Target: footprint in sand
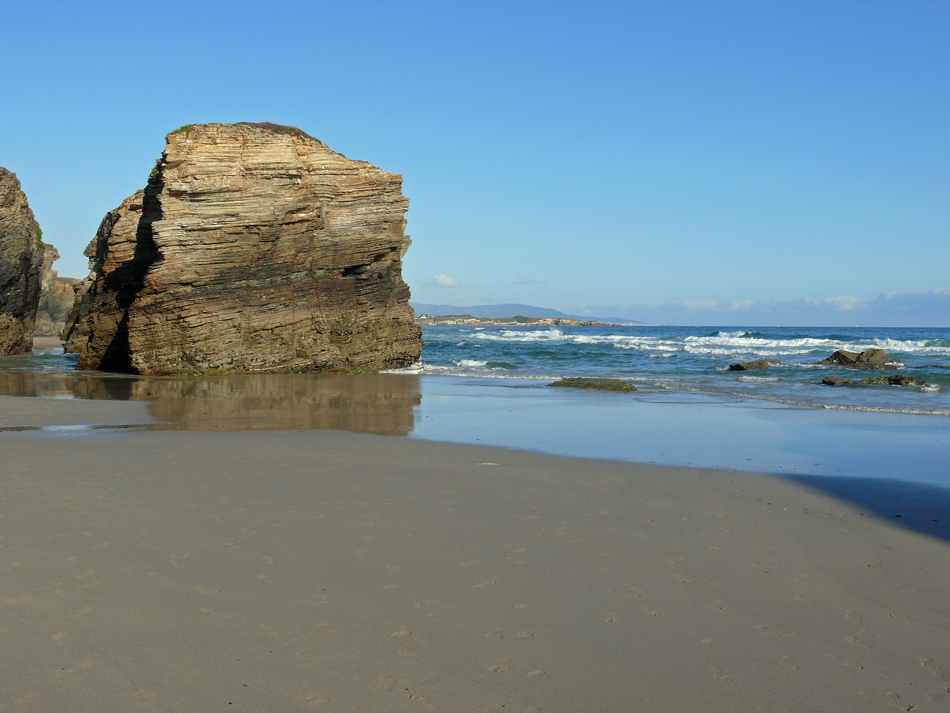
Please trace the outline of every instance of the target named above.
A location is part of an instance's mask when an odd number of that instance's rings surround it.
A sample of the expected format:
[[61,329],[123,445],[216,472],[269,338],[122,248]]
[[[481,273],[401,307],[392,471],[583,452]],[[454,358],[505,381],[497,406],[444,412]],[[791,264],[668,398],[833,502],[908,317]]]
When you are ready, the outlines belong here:
[[904,711],[913,711],[917,706],[907,704],[906,702],[902,701],[899,695],[895,693],[885,694],[889,704],[899,710]]
[[724,672],[719,668],[713,668],[711,670],[714,677],[718,680],[725,683],[731,683],[732,677]]
[[799,669],[799,665],[789,656],[783,656],[781,664],[786,669],[794,671]]

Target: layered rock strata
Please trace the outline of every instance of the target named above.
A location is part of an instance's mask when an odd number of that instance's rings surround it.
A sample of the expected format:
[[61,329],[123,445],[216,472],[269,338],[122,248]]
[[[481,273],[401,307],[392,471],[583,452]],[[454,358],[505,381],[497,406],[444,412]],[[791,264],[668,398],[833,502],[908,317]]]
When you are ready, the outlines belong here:
[[40,295],[40,273],[44,255],[41,230],[29,206],[16,175],[5,168],[0,167],[0,356],[28,353],[32,348],[36,313]]
[[88,291],[78,302],[72,349],[82,341],[79,331],[89,330],[78,364],[79,368],[154,374],[339,370],[371,371],[408,365],[419,359],[422,329],[414,324],[408,288],[401,276],[402,259],[410,243],[404,231],[408,200],[401,194],[401,178],[365,162],[349,160],[300,130],[268,124],[209,124],[184,127],[166,137],[166,148],[138,202],[135,195],[106,218],[97,237]]

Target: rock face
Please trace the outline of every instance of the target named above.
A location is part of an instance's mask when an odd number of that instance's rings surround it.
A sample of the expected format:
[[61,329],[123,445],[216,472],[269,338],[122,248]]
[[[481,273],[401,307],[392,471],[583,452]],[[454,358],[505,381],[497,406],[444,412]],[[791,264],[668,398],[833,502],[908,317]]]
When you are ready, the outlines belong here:
[[761,359],[752,361],[736,363],[729,366],[729,371],[735,371],[758,370],[764,369],[774,365],[780,365],[782,361],[775,359]]
[[889,359],[886,353],[880,349],[873,348],[859,353],[841,350],[835,352],[829,357],[817,363],[821,364],[834,364],[851,368],[860,369],[874,369],[897,368],[893,365],[889,365]]
[[185,127],[167,136],[165,149],[144,190],[107,215],[96,238],[88,291],[79,298],[69,347],[75,349],[89,330],[77,367],[151,374],[340,370],[369,371],[408,365],[419,359],[422,329],[414,324],[408,289],[401,276],[402,259],[411,241],[403,232],[408,201],[401,193],[401,178],[365,162],[349,160],[297,129],[267,124],[210,124]]
[[80,353],[85,349],[92,333],[96,335],[90,346],[90,360],[94,354],[100,362],[106,356],[125,311],[118,301],[120,297],[128,302],[131,296],[122,292],[132,281],[132,270],[136,246],[136,238],[143,209],[144,191],[138,191],[104,217],[95,236],[83,252],[89,262],[90,274],[76,290],[73,307],[66,319],[64,331],[66,353]]
[[29,206],[16,175],[0,166],[0,356],[28,353],[32,348],[35,318],[40,295],[40,271],[43,259],[42,232]]
[[46,245],[41,270],[41,289],[35,324],[34,336],[59,337],[63,332],[66,318],[74,303],[74,286],[80,281],[70,278],[60,278],[56,271],[51,268],[53,264],[60,256],[56,248],[51,245]]

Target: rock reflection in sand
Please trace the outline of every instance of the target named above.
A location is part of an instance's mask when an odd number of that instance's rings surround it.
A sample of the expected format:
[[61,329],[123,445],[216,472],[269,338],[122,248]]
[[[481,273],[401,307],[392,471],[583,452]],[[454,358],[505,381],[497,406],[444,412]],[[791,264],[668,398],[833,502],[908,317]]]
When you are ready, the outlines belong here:
[[149,402],[151,414],[160,422],[153,427],[208,431],[228,431],[266,429],[331,429],[388,435],[410,435],[414,426],[414,410],[421,402],[419,377],[411,375],[347,375],[279,374],[237,375],[187,378],[175,377],[133,377],[96,374],[0,372],[0,395],[101,400],[144,400]]

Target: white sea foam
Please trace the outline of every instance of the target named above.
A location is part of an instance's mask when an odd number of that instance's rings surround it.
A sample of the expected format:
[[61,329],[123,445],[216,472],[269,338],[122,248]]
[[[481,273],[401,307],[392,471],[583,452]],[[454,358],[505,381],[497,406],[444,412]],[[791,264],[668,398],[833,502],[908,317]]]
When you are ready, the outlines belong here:
[[[500,367],[479,371],[477,367],[458,365],[453,367],[433,365],[422,362],[418,362],[408,367],[385,370],[380,373],[389,374],[420,375],[433,375],[454,377],[500,379],[529,380],[540,380],[555,381],[561,377],[548,375],[531,375],[507,373],[504,369]],[[486,362],[472,362],[483,366]],[[464,363],[471,360],[459,360]]]
[[487,361],[481,361],[466,359],[463,359],[452,362],[459,367],[468,368],[483,367],[487,365]]

